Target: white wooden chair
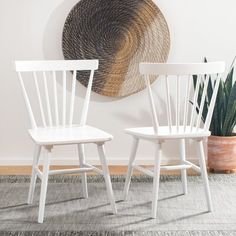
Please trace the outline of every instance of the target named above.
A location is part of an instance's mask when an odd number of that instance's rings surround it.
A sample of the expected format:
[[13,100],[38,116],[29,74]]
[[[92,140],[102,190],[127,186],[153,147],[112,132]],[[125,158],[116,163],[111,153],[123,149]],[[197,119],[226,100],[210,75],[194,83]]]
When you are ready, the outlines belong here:
[[[151,110],[151,114],[153,122],[153,126],[149,127],[143,127],[126,129],[126,132],[133,137],[133,143],[124,190],[124,201],[127,197],[132,173],[133,169],[140,171],[154,178],[153,183],[153,191],[151,217],[156,219],[157,215],[157,208],[160,170],[181,170],[181,176],[184,195],[187,193],[187,178],[186,169],[191,168],[201,173],[203,178],[208,208],[210,212],[212,209],[212,205],[207,174],[203,144],[203,139],[211,134],[209,129],[218,89],[220,78],[217,73],[223,73],[225,68],[224,62],[214,62],[212,63],[180,64],[144,63],[140,63],[140,72],[144,77],[146,83]],[[135,158],[140,138],[155,143],[154,172],[141,166],[135,165]],[[162,142],[172,139],[180,140],[180,163],[176,165],[161,166]],[[162,81],[163,90],[165,95],[165,107],[163,113],[166,114],[167,125],[160,125],[158,117],[159,110],[156,107],[155,101],[150,83],[151,76],[159,76],[157,83]],[[188,139],[195,141],[197,146],[200,167],[186,160],[185,143]],[[205,102],[207,98],[207,90],[210,79],[213,86],[213,93],[211,99],[207,101],[209,105],[205,123],[201,122]],[[195,88],[194,88],[192,75],[197,75],[197,80]],[[198,95],[201,90],[201,96]],[[172,99],[174,104],[173,110]],[[173,84],[175,88],[173,90]]]
[[[104,143],[114,138],[109,134],[96,128],[86,125],[87,116],[89,105],[92,84],[93,82],[94,72],[98,67],[98,60],[74,60],[68,61],[60,60],[58,61],[16,61],[15,66],[23,92],[26,105],[29,115],[32,128],[28,130],[31,137],[35,144],[35,151],[33,161],[32,174],[28,199],[28,204],[32,204],[37,176],[41,181],[41,189],[39,207],[38,223],[42,223],[44,218],[45,202],[49,175],[58,174],[81,173],[82,177],[82,183],[83,197],[88,198],[86,172],[94,171],[100,174],[104,175],[107,191],[113,214],[117,212],[108,168],[104,150]],[[54,145],[66,145],[68,144],[74,144],[78,145],[78,149],[80,168],[59,170],[49,170],[52,151]],[[74,122],[75,116],[74,114],[76,85],[76,77],[78,73],[87,73],[84,71],[88,71],[88,84],[80,120],[78,123]],[[102,166],[102,170],[85,162],[84,147],[86,143],[93,143],[97,145],[99,155]],[[43,172],[38,168],[41,149],[43,146],[46,150],[47,154],[43,159]],[[26,84],[26,80],[30,80],[27,75],[31,76],[33,84],[28,90]],[[59,78],[62,80],[62,90],[60,94],[58,83]],[[30,94],[36,96],[36,100],[31,99]],[[71,85],[68,89],[68,81],[71,81]],[[32,86],[36,86],[34,92],[32,92],[33,88]],[[23,81],[23,73],[25,77]],[[33,104],[36,108],[34,109]]]

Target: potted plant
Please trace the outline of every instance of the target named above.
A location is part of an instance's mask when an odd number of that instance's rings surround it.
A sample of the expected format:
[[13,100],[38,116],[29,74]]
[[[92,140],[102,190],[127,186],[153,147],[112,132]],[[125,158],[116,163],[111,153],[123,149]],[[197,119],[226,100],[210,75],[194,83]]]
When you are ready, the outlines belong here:
[[[235,169],[236,169],[236,135],[234,132],[234,128],[236,124],[236,81],[233,81],[234,73],[234,60],[225,80],[221,79],[220,82],[217,96],[215,106],[213,113],[212,120],[210,126],[211,135],[208,139],[208,166],[210,171],[224,171],[225,173],[229,173]],[[210,100],[212,93],[212,84],[210,79],[207,92],[208,100]],[[203,123],[206,117],[208,105],[206,100],[202,117]],[[199,96],[203,89],[203,83],[200,87]],[[194,82],[196,85],[196,76],[194,76]],[[200,103],[200,96],[198,100]]]

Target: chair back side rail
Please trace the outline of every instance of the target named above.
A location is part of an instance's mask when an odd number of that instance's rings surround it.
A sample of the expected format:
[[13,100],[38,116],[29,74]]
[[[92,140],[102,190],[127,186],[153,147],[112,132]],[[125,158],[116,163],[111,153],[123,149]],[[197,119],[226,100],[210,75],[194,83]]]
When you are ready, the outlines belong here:
[[215,105],[217,95],[220,82],[220,77],[218,74],[215,82],[215,88],[213,92],[209,107],[208,112],[204,126],[205,131],[206,130],[209,130],[212,117]]
[[20,83],[22,89],[25,102],[26,106],[29,116],[31,124],[32,129],[36,129],[37,127],[37,126],[34,116],[31,105],[29,99],[29,98],[26,91],[23,80],[22,76],[20,72],[18,72],[18,76]]
[[155,132],[158,133],[158,128],[159,126],[158,119],[155,106],[153,95],[151,87],[150,81],[148,76],[145,76],[145,82],[148,89],[148,96],[150,101],[151,107],[152,120],[154,129],[155,129]]
[[34,70],[33,74],[35,86],[38,100],[39,104],[41,117],[44,128],[45,127],[47,126],[46,123],[45,115],[42,103],[42,99],[41,97],[38,81],[37,74]]
[[84,125],[86,124],[86,123],[88,111],[90,98],[91,94],[92,84],[93,83],[94,71],[92,70],[90,74],[90,76],[88,85],[87,89],[84,103],[82,113],[81,119],[81,123],[79,124]]

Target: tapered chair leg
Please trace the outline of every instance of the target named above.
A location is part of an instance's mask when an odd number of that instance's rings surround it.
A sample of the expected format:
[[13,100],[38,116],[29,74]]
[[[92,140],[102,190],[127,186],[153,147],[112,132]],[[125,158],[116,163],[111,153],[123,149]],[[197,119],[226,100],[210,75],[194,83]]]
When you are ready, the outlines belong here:
[[46,197],[48,181],[49,169],[50,162],[51,156],[52,147],[48,147],[47,150],[47,154],[44,158],[43,168],[43,172],[41,184],[40,200],[39,205],[39,210],[38,221],[39,223],[43,223],[45,207]]
[[160,174],[161,156],[161,143],[157,143],[156,146],[155,158],[154,171],[153,188],[152,198],[152,203],[151,216],[152,218],[156,218],[157,216],[157,212],[158,198],[159,186]]
[[126,177],[125,184],[123,192],[123,200],[126,200],[127,198],[130,185],[132,172],[133,172],[133,167],[137,151],[139,140],[140,139],[134,138],[133,141],[129,163]]
[[108,197],[111,205],[113,214],[116,214],[117,212],[115,201],[114,195],[113,193],[111,181],[108,167],[105,155],[104,144],[98,144],[97,146],[100,159],[102,166],[103,173],[107,190]]
[[29,190],[27,203],[32,205],[33,199],[35,188],[37,177],[37,175],[35,169],[38,165],[41,149],[41,146],[35,145],[34,157],[33,158],[32,172],[30,186]]
[[[84,167],[85,161],[84,149],[84,145],[82,144],[78,144],[79,162],[80,160],[80,168]],[[87,176],[86,173],[81,173],[82,180],[83,196],[84,198],[88,198],[87,180]]]
[[209,185],[209,183],[207,171],[205,159],[204,149],[203,145],[203,141],[202,140],[197,142],[198,146],[198,150],[199,162],[201,170],[201,174],[203,179],[205,192],[208,207],[208,211],[211,212],[213,210],[211,196]]
[[[187,171],[186,169],[182,169],[181,172],[181,177],[183,192],[185,194],[187,194]],[[180,141],[180,156],[181,162],[184,162],[186,160],[186,156],[185,141],[186,140],[182,139]]]

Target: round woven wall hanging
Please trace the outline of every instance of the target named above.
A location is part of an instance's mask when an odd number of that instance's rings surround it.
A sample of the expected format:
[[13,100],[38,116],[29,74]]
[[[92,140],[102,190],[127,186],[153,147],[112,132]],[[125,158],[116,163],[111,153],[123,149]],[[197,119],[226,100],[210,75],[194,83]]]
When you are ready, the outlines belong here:
[[[116,97],[123,97],[137,92],[145,88],[145,84],[139,73],[139,62],[165,62],[168,56],[170,45],[170,37],[168,27],[164,17],[160,10],[152,0],[80,0],[74,7],[69,14],[64,25],[62,45],[65,59],[99,59],[99,69],[95,73],[92,90],[102,95]],[[78,73],[77,78],[84,86],[87,86],[88,80],[87,72]]]

